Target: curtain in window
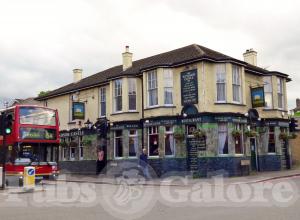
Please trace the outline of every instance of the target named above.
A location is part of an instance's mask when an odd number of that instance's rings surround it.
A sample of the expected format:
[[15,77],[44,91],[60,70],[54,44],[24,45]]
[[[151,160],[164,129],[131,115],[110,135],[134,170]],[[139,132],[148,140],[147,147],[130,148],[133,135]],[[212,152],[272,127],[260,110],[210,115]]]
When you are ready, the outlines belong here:
[[226,101],[226,68],[225,64],[218,64],[217,67],[216,81],[217,87],[217,101]]

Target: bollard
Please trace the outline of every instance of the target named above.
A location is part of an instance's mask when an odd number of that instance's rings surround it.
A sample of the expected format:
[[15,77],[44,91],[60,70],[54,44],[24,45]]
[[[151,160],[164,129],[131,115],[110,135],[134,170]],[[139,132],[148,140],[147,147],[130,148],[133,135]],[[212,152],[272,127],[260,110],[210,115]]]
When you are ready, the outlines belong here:
[[35,186],[35,167],[29,166],[28,167],[24,167],[23,186],[24,190],[33,190]]
[[3,167],[0,167],[0,187],[3,188],[4,187],[3,184]]

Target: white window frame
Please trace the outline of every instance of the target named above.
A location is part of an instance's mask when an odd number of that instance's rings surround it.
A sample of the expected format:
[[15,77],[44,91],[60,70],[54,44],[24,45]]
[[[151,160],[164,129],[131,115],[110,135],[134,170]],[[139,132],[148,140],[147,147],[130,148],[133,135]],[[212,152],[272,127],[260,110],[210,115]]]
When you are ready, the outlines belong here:
[[[115,130],[114,133],[114,158],[117,159],[122,159],[124,156],[124,149],[123,136],[123,130]],[[119,138],[123,140],[121,140],[122,142],[122,157],[117,156],[116,153],[116,139]],[[116,136],[116,132],[119,131],[121,131],[122,133],[122,135],[120,136]]]
[[[241,69],[240,67],[236,65],[232,65],[232,96],[233,103],[241,104],[242,102],[242,78]],[[234,100],[235,93],[235,89],[234,89],[237,85],[239,89],[238,92],[239,90],[238,96],[239,94],[239,100]],[[237,70],[239,71],[236,71]]]
[[[99,107],[100,105],[99,113],[99,117],[105,117],[106,115],[106,87],[101,87],[99,90],[99,105],[100,103]],[[103,114],[102,109],[103,102],[105,105],[105,114]]]
[[[136,97],[137,85],[136,78],[128,78],[128,111],[137,111],[137,101]],[[133,96],[135,97],[135,109],[130,109],[130,97]],[[132,84],[132,85],[130,84],[131,82]]]
[[[164,127],[165,131],[165,135],[164,148],[165,157],[175,157],[176,146],[176,142],[174,136],[174,126],[166,126]],[[171,135],[173,139],[173,151],[171,155],[167,155],[166,152],[166,144],[165,146],[166,140],[166,135]],[[169,127],[170,129],[168,132],[166,128]]]
[[267,109],[274,109],[273,95],[273,91],[272,76],[266,76],[263,78],[264,84],[264,89],[265,97],[266,99],[267,95],[270,95],[271,99],[271,104],[270,106],[266,106],[265,104],[264,108]]
[[[157,76],[157,72],[156,70],[152,70],[147,73],[147,93],[148,107],[154,107],[158,106],[158,85]],[[156,103],[152,105],[149,103],[151,103],[150,98],[151,98],[149,93],[153,91],[156,91],[156,98],[155,96]]]
[[[219,103],[226,103],[227,101],[227,88],[226,77],[227,79],[226,72],[226,64],[224,63],[220,64],[217,64],[216,67],[216,102]],[[223,84],[224,86],[224,100],[218,100],[218,86],[219,84]]]
[[[283,110],[285,107],[284,101],[285,103],[284,96],[284,88],[283,88],[284,86],[283,79],[278,77],[277,80],[277,95],[278,109]],[[280,100],[280,96],[281,98],[281,102],[282,106],[279,106]]]
[[[218,123],[218,155],[223,156],[228,156],[229,154],[229,142],[228,137],[229,139],[228,123],[226,122],[221,122],[223,123]],[[222,133],[223,133],[227,135],[227,146],[228,150],[227,148],[228,152],[226,153],[221,153],[219,147],[219,137],[220,139],[219,134]],[[221,125],[225,125],[223,126],[227,129],[225,130],[226,129],[222,130],[220,129]]]
[[[114,108],[113,108],[115,113],[118,113],[123,111],[123,107],[122,90],[122,83],[123,83],[122,79],[116,79],[114,82],[114,99],[113,104],[114,102]],[[121,97],[121,109],[118,109],[117,111],[117,106],[118,98]]]
[[[152,127],[148,127],[147,131],[148,129],[148,156],[151,158],[157,158],[159,157],[159,153],[158,151],[158,155],[150,155],[150,136],[153,135],[157,135],[158,139],[157,138],[158,149],[159,151],[159,127],[157,126],[150,126]],[[155,127],[156,133],[153,133],[153,130]],[[150,133],[151,130],[151,135]]]
[[[174,85],[173,78],[173,73],[172,69],[167,68],[169,69],[163,69],[164,85],[164,105],[167,106],[173,106],[174,104],[174,94],[173,89]],[[167,99],[166,98],[166,92],[168,91],[168,89],[171,95],[171,103],[166,103]]]
[[[138,150],[139,143],[138,136],[138,130],[136,129],[130,129],[128,130],[128,134],[129,138],[128,141],[130,141],[130,138],[134,138],[132,139],[136,140],[137,148],[135,150],[136,155],[135,156],[131,156],[129,155],[129,158],[137,158]],[[130,134],[130,131],[134,131],[135,132],[134,134]],[[128,142],[128,148],[130,147],[129,144],[130,145]],[[129,150],[128,149],[128,154],[129,154]]]

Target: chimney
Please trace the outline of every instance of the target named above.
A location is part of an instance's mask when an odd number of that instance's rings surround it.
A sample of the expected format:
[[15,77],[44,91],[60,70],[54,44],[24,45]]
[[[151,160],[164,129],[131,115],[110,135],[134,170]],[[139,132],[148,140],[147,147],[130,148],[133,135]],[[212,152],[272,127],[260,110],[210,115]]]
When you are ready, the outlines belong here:
[[244,61],[252,65],[257,66],[257,52],[255,51],[251,48],[252,49],[247,49],[245,53],[243,53],[244,59]]
[[299,109],[300,109],[300,99],[298,97],[296,100],[296,108]]
[[82,74],[83,70],[81,69],[73,69],[73,83],[76,83],[82,79]]
[[123,63],[123,70],[125,70],[131,67],[132,65],[132,53],[129,52],[129,46],[127,46],[125,47],[125,51],[126,52],[122,53]]

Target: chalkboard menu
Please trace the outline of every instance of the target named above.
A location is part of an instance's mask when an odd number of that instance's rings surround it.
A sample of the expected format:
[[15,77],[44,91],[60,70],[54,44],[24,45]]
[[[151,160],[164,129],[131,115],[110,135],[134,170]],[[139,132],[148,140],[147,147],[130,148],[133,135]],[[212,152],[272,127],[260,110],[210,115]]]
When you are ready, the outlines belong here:
[[186,105],[187,104],[197,104],[198,102],[198,87],[197,70],[189,70],[191,71],[186,71],[181,73],[181,100],[182,106]]
[[187,141],[187,143],[188,156],[187,160],[189,169],[193,171],[198,170],[198,152],[201,151],[206,151],[206,138],[204,137],[202,138],[188,138]]

